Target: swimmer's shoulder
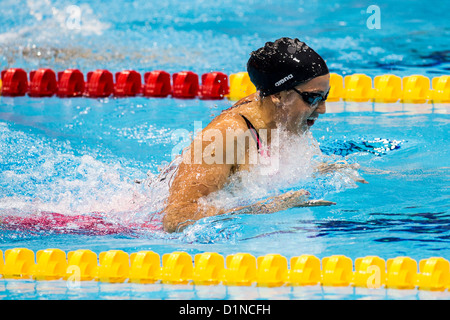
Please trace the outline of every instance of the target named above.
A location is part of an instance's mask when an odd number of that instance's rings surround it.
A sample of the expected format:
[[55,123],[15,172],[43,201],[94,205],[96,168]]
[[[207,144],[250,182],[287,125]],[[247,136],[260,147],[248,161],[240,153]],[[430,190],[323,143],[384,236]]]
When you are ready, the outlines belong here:
[[249,108],[253,107],[257,100],[256,99],[256,93],[255,93],[241,99],[234,104],[229,108],[223,111],[223,113],[230,112],[239,112],[240,110]]
[[255,99],[255,94],[251,95],[246,97],[238,101],[231,107],[222,111],[211,123],[213,126],[221,124],[222,125],[226,125],[230,126],[230,129],[247,129],[247,124],[241,114],[247,114],[249,110],[253,108],[256,102]]
[[211,122],[205,129],[233,129],[235,130],[240,129],[247,130],[247,124],[242,115],[248,113],[245,109],[251,108],[255,101],[249,97],[240,100],[231,107],[222,111],[219,115],[214,118]]

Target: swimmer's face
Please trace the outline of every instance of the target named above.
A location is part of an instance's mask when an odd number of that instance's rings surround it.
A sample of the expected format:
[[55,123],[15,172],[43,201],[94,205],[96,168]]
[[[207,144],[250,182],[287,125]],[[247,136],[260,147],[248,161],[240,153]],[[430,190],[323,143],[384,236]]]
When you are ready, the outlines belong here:
[[315,78],[305,83],[299,85],[294,88],[297,90],[287,90],[279,93],[272,96],[272,100],[278,107],[277,119],[286,125],[286,129],[294,133],[300,134],[308,130],[314,123],[320,115],[326,113],[326,107],[325,102],[318,96],[320,102],[311,104],[307,102],[305,98],[300,93],[309,93],[305,96],[314,97],[316,93],[322,96],[326,96],[330,88],[329,82],[330,78],[329,73]]

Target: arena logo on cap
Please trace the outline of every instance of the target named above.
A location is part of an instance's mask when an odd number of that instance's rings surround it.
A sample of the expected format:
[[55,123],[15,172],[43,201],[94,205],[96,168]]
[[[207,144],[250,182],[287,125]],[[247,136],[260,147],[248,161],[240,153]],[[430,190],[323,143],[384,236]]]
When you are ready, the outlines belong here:
[[276,88],[277,87],[281,85],[287,81],[293,78],[293,76],[294,75],[290,74],[287,76],[275,83]]

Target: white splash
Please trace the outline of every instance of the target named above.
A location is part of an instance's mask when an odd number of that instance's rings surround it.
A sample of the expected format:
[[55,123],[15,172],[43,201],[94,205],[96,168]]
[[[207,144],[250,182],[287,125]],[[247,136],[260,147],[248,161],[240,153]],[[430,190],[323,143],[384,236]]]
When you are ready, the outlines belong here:
[[[278,150],[272,150],[271,156],[275,156],[279,157],[279,166],[268,175],[269,170],[261,170],[261,168],[256,166],[249,171],[241,171],[232,176],[229,183],[221,190],[211,194],[206,198],[206,202],[219,208],[231,209],[237,206],[251,204],[257,201],[265,198],[283,193],[289,190],[295,190],[304,189],[308,190],[321,175],[317,170],[317,166],[326,162],[333,162],[337,161],[336,157],[326,156],[322,154],[318,143],[309,131],[304,134],[299,136],[290,135],[285,132],[280,132],[280,145]],[[325,194],[329,192],[356,187],[354,178],[359,177],[355,166],[329,173],[321,179],[326,179],[325,188],[327,189],[315,194]]]
[[100,35],[110,28],[110,24],[100,20],[89,4],[82,4],[78,6],[71,5],[63,6],[54,4],[49,0],[26,0],[26,6],[28,12],[33,19],[30,19],[27,24],[0,34],[0,43],[4,45],[17,42],[17,40],[23,39],[30,42],[37,43],[43,42],[44,43],[52,42],[52,40],[59,39],[73,35],[78,34],[85,36],[96,35]]

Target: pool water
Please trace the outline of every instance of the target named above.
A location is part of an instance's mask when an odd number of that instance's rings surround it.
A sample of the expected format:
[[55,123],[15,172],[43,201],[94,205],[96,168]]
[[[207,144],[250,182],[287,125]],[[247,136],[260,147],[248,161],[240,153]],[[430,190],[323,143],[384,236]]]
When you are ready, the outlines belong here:
[[[273,179],[263,176],[246,177],[238,195],[225,192],[210,200],[225,206],[228,201],[242,201],[289,189],[306,189],[317,199],[322,198],[337,203],[329,207],[295,208],[269,215],[240,215],[203,219],[179,234],[167,234],[162,231],[159,212],[167,194],[167,184],[148,184],[187,142],[178,137],[179,132],[193,133],[197,121],[203,126],[234,102],[225,99],[217,101],[144,98],[140,97],[115,99],[0,97],[0,219],[45,216],[49,211],[68,216],[101,214],[112,232],[101,233],[66,225],[55,229],[38,223],[28,229],[14,228],[5,223],[0,225],[0,251],[21,246],[34,250],[56,247],[65,251],[87,248],[97,253],[119,248],[129,253],[152,249],[160,255],[182,250],[192,255],[208,251],[224,255],[245,252],[258,256],[276,252],[289,258],[303,254],[312,254],[320,258],[340,253],[354,259],[374,254],[385,259],[406,255],[416,260],[437,256],[449,259],[450,219],[448,189],[450,158],[448,146],[449,104],[427,104],[329,102],[327,114],[320,117],[311,130],[312,135],[290,141],[289,152],[281,162],[280,171]],[[197,73],[220,71],[229,74],[244,71],[249,52],[281,36],[299,37],[325,57],[331,71],[340,74],[364,73],[370,76],[391,73],[400,76],[420,74],[430,77],[449,74],[449,27],[443,14],[446,4],[433,5],[407,2],[379,2],[382,29],[369,29],[366,25],[368,3],[341,1],[286,1],[281,7],[277,2],[221,1],[109,2],[47,1],[41,0],[19,5],[14,1],[2,1],[0,33],[1,68],[20,67],[28,71],[44,66],[58,71],[77,67],[85,74],[100,67],[115,72],[130,68],[141,72],[161,69],[171,73],[189,69]],[[113,298],[204,299],[205,293],[198,286],[185,286],[84,283],[79,291],[71,290],[64,281],[47,283],[30,281],[4,280],[0,284],[1,299],[72,298],[105,299]],[[448,293],[430,294],[414,290],[367,292],[355,289],[309,288],[236,288],[217,286],[216,298],[346,299],[375,298],[448,298]],[[360,168],[313,177],[306,158],[320,148],[326,161],[346,160]],[[369,184],[356,183],[353,177],[363,177]],[[135,227],[151,219],[149,229]],[[73,12],[81,12],[79,22]],[[146,180],[139,185],[134,180]]]

